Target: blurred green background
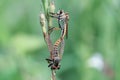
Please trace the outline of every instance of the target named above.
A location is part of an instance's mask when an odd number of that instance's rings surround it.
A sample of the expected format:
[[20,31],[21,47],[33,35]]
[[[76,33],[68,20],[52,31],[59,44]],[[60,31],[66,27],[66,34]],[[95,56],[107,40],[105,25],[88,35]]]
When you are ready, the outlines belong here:
[[[120,24],[120,0],[55,0],[56,9],[56,13],[59,9],[64,9],[64,11],[69,12],[70,19],[69,22],[69,37],[66,41],[65,50],[61,64],[61,69],[56,72],[57,80],[120,80]],[[51,72],[46,61],[45,60],[49,55],[49,53],[45,42],[43,37],[41,28],[39,22],[39,13],[43,11],[41,3],[41,0],[0,0],[0,80],[50,80],[51,74]],[[54,37],[52,38],[54,39],[58,36]]]

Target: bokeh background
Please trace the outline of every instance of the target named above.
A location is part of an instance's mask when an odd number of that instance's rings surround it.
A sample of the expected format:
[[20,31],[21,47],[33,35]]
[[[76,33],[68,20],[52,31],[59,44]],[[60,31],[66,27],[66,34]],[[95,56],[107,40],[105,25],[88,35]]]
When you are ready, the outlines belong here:
[[[61,64],[61,69],[56,72],[57,80],[120,80],[120,24],[120,0],[55,0],[56,9],[56,13],[59,9],[64,9],[64,11],[69,12],[70,19],[69,22],[69,37],[66,41],[65,50]],[[43,11],[42,7],[41,0],[0,0],[0,80],[50,80],[51,74],[51,72],[46,61],[45,60],[49,55],[49,53],[45,42],[43,37],[41,28],[39,22],[39,13]],[[54,40],[58,37],[54,35],[53,40]]]

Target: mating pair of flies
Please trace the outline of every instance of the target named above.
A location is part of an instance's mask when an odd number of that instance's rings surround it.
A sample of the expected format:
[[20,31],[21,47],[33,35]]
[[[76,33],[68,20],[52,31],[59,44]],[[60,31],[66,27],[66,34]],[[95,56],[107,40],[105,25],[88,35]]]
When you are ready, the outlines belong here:
[[[61,35],[58,40],[54,43],[51,57],[49,60],[49,58],[45,59],[47,60],[49,64],[48,67],[51,67],[52,70],[55,70],[60,69],[60,61],[61,61],[64,50],[64,43],[65,45],[64,40],[65,35],[67,39],[68,35],[68,23],[69,17],[68,13],[66,13],[62,10],[60,10],[56,13],[51,13],[50,11],[49,15],[50,17],[55,18],[58,20],[58,24],[61,31]],[[53,29],[56,27],[51,28]]]

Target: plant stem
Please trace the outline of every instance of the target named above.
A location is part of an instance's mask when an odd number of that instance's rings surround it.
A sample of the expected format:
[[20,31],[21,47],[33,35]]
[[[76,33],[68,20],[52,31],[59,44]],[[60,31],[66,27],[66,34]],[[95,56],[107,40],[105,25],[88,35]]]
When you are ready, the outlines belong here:
[[[42,0],[43,5],[45,13],[46,14],[41,13],[40,16],[40,23],[42,28],[43,36],[44,34],[44,39],[48,47],[50,53],[50,57],[52,60],[52,57],[53,45],[51,40],[50,37],[51,32],[48,31],[51,29],[52,25],[52,19],[49,15],[49,12],[54,12],[55,8],[53,0],[51,3],[51,0],[47,1],[49,0]],[[55,72],[53,69],[52,71],[51,75],[52,74],[51,78],[52,80],[56,80],[55,77]],[[46,21],[47,21],[47,22],[46,23]],[[48,30],[47,31],[47,29],[48,29]]]

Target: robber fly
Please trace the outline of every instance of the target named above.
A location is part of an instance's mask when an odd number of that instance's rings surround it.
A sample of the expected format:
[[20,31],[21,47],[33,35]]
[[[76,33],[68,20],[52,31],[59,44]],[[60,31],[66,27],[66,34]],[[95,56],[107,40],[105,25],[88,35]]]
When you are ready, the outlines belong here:
[[[48,67],[51,67],[52,70],[60,69],[60,61],[61,61],[64,50],[64,44],[66,44],[64,43],[64,36],[65,36],[66,32],[64,32],[63,36],[60,37],[55,43],[53,47],[53,52],[52,52],[52,56],[51,59],[46,59],[48,62],[49,64]],[[66,29],[66,28],[65,28]],[[66,31],[66,30],[65,31]]]
[[[58,16],[55,16],[58,20],[59,27],[62,31],[62,35],[61,36],[55,43],[53,47],[52,58],[50,59],[45,59],[47,60],[49,64],[48,67],[51,67],[52,70],[60,69],[60,61],[61,61],[64,49],[64,38],[67,33],[68,25],[68,18],[69,18],[68,14],[63,12],[63,10],[61,10],[56,14],[54,14]],[[61,21],[65,23],[62,25],[61,25],[60,21],[61,23]]]
[[48,67],[51,67],[52,70],[55,70],[60,69],[60,61],[61,61],[64,49],[64,39],[62,40],[58,39],[60,40],[57,40],[55,44],[54,45],[54,46],[52,54],[52,58],[50,59],[45,59],[47,60],[49,64]]
[[54,18],[57,18],[59,27],[62,31],[62,36],[64,32],[65,30],[64,29],[66,26],[66,38],[68,38],[68,23],[69,17],[68,13],[66,13],[62,10],[60,10],[56,13],[51,13],[50,11],[50,16]]

